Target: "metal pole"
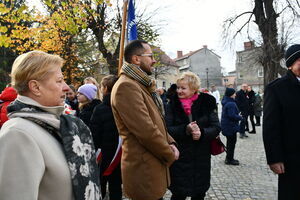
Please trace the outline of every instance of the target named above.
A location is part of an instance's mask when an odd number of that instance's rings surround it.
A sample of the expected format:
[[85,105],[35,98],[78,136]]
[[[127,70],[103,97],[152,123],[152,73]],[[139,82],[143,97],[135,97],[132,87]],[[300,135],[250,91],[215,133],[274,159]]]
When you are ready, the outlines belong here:
[[120,46],[119,59],[118,72],[118,76],[120,73],[120,71],[123,64],[124,45],[125,38],[126,26],[127,16],[127,12],[128,0],[125,0],[123,4],[123,9],[122,26],[121,37]]
[[209,89],[209,85],[208,76],[208,68],[206,68],[206,73],[207,85],[207,89]]

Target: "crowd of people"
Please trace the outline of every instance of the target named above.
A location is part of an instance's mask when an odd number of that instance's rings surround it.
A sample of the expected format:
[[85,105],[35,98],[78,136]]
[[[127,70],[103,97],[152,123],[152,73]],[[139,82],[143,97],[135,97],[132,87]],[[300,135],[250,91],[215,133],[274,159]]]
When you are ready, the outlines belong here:
[[[237,134],[243,139],[256,132],[255,126],[261,126],[262,106],[262,98],[259,92],[255,93],[249,85],[243,83],[239,92],[230,87],[226,88],[224,95],[221,95],[216,86],[212,86],[211,91],[201,89],[200,78],[192,72],[184,72],[167,91],[163,88],[157,88],[151,76],[153,66],[156,62],[149,44],[142,40],[134,40],[126,46],[124,54],[125,62],[119,76],[109,75],[102,78],[100,85],[94,77],[85,78],[82,85],[77,89],[72,85],[65,84],[61,68],[64,60],[58,56],[45,53],[41,51],[32,51],[18,56],[12,67],[11,83],[0,95],[1,104],[0,123],[0,195],[2,200],[19,199],[29,200],[36,199],[80,200],[87,199],[99,200],[107,196],[107,187],[110,200],[122,200],[122,193],[134,200],[162,200],[167,188],[172,192],[171,200],[183,200],[190,196],[192,200],[203,200],[210,186],[211,156],[211,142],[219,137],[220,132],[226,137],[226,154],[225,165],[240,165],[239,161],[234,156]],[[297,119],[296,114],[300,112],[296,103],[299,99],[300,63],[300,45],[294,45],[285,53],[288,70],[287,76],[270,83],[266,88],[265,93],[263,138],[266,150],[267,161],[272,171],[279,175],[279,199],[300,199],[300,195],[297,190],[300,160],[297,156]],[[218,115],[218,107],[222,107],[220,122]],[[251,123],[251,130],[248,122],[248,117]],[[294,187],[288,187],[292,182]]]

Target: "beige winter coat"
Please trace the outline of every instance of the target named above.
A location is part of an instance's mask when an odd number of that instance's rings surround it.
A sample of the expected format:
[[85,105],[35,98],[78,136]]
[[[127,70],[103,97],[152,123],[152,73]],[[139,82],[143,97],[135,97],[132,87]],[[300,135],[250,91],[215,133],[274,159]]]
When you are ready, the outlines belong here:
[[[0,200],[70,200],[74,199],[72,190],[71,177],[67,162],[60,143],[44,129],[33,122],[17,117],[11,119],[4,124],[0,132]],[[52,113],[52,114],[40,116],[44,119],[59,126],[58,116],[64,108],[60,107],[56,107],[50,109],[44,108],[48,111]],[[35,105],[41,107],[38,103],[27,97],[19,96],[18,99],[24,103]]]
[[123,187],[125,194],[133,200],[156,200],[160,198],[165,194],[167,186],[170,184],[169,171],[169,167],[175,159],[174,155],[169,144],[175,141],[166,131],[166,127],[163,119],[149,92],[143,85],[125,75],[121,75],[114,87],[112,92],[111,99],[113,112],[118,130],[123,139],[121,167]]

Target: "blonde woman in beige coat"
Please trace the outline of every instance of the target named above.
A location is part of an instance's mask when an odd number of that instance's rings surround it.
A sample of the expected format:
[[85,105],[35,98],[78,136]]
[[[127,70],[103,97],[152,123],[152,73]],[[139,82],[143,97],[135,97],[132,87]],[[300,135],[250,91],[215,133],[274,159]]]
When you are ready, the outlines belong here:
[[8,108],[8,115],[10,119],[4,124],[0,132],[0,200],[82,200],[86,199],[97,200],[101,199],[99,188],[98,171],[95,161],[95,154],[90,132],[82,121],[73,116],[63,115],[65,95],[68,87],[64,81],[61,69],[63,61],[59,56],[52,55],[39,51],[34,51],[20,55],[15,61],[12,68],[12,84],[19,94],[17,98]]

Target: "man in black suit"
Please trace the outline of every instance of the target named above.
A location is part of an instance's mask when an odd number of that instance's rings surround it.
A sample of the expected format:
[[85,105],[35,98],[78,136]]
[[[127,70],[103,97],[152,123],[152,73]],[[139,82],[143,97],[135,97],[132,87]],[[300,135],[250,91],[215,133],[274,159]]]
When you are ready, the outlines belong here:
[[[247,124],[247,120],[249,113],[249,99],[247,91],[248,87],[248,85],[244,83],[243,83],[240,90],[236,93],[236,102],[239,109],[243,118],[240,123],[240,138],[244,138],[249,136],[244,132],[246,131],[245,128],[248,123]],[[248,129],[248,127],[246,128]],[[246,130],[248,131],[250,130]]]
[[267,160],[268,165],[273,172],[279,175],[278,190],[278,200],[293,200],[300,199],[300,186],[299,182],[300,178],[300,128],[299,130],[300,112],[300,44],[290,46],[285,54],[286,64],[288,70],[286,75],[268,84],[265,89],[264,98],[264,106],[263,110],[264,114],[263,121],[263,137]]

